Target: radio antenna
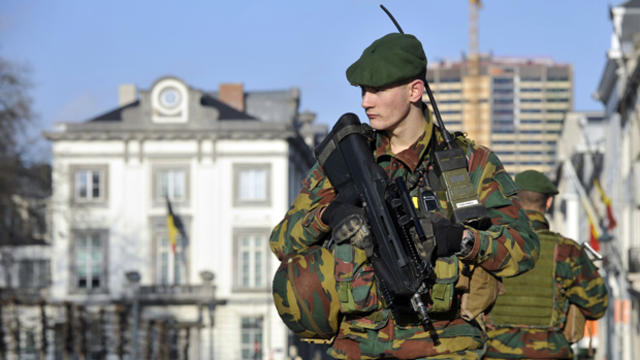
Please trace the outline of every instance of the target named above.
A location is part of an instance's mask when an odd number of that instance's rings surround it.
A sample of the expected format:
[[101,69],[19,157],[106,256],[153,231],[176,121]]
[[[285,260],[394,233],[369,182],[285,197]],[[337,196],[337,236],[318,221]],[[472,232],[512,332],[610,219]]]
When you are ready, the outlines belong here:
[[380,4],[381,9],[386,13],[396,27],[400,33],[404,34],[404,32],[397,21],[396,20],[390,12],[384,5]]
[[[435,99],[427,81],[425,77],[424,82],[426,91],[439,127],[441,128],[443,137],[448,148],[452,149],[454,146],[450,136],[444,125],[438,107],[437,107]],[[381,9],[385,12],[401,34],[404,34],[404,32],[397,21],[390,12],[384,5],[380,4]]]

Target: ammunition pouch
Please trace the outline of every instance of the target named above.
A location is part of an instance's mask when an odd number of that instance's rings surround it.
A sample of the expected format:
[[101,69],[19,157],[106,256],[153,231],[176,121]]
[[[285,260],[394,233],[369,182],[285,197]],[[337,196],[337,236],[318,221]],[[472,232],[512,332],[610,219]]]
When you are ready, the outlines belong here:
[[431,297],[432,303],[430,312],[448,312],[451,308],[455,291],[455,285],[459,277],[459,262],[456,256],[450,256],[448,257],[441,257],[436,260],[434,271],[436,275],[436,280],[431,290]]
[[475,266],[471,271],[470,278],[462,274],[460,278],[464,278],[468,285],[467,289],[463,294],[461,300],[461,317],[468,321],[475,319],[480,314],[485,312],[488,308],[494,304],[499,294],[503,292],[502,283],[494,276],[479,266]]
[[376,287],[374,270],[368,261],[364,250],[348,243],[337,244],[333,249],[333,253],[335,258],[335,281],[340,309],[340,313],[347,314],[369,312],[382,307],[382,296],[378,296],[378,292]]
[[577,342],[583,338],[585,329],[586,318],[579,309],[578,305],[572,304],[569,307],[564,326],[563,334],[569,343],[573,343]]

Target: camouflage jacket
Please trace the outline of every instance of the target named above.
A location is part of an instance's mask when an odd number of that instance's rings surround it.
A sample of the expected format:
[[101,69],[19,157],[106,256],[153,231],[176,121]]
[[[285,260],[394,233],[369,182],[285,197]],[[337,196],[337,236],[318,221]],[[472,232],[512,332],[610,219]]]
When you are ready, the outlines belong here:
[[[347,280],[351,282],[352,291],[344,296],[349,298],[348,306],[342,306],[341,311],[344,315],[339,332],[329,351],[330,355],[337,358],[377,358],[386,357],[409,358],[431,357],[440,354],[444,355],[471,351],[471,358],[478,358],[482,354],[486,335],[477,322],[466,322],[460,317],[457,304],[450,312],[433,317],[441,344],[435,347],[430,336],[421,326],[401,326],[395,323],[388,310],[383,307],[375,285],[372,266],[367,262],[362,250],[346,245],[339,245],[334,248],[336,259],[335,275],[337,283]],[[478,264],[496,276],[511,276],[532,268],[539,250],[539,242],[518,202],[511,195],[517,190],[496,155],[487,148],[477,145],[461,136],[455,139],[464,149],[468,160],[470,176],[480,198],[489,211],[493,225],[486,231],[470,230],[476,235],[473,248],[463,261]],[[270,244],[272,250],[280,260],[303,251],[312,245],[321,243],[330,228],[320,220],[321,210],[335,198],[335,193],[317,162],[303,181],[303,187],[282,221],[276,226],[271,235]],[[413,145],[395,156],[391,151],[388,137],[382,132],[377,133],[374,154],[376,161],[386,172],[391,180],[400,176],[406,179],[424,161],[428,161],[432,143],[439,147],[444,143],[441,132],[427,117],[424,133]],[[448,205],[441,200],[442,211],[447,215]],[[410,189],[411,196],[417,196],[419,188]]]
[[[561,289],[560,294],[570,303],[577,305],[587,319],[597,319],[603,316],[607,307],[608,301],[607,291],[602,278],[591,260],[580,245],[571,239],[565,238],[558,234],[559,240],[555,253],[556,269],[555,278],[557,284]],[[550,331],[543,329],[529,329],[510,327],[488,330],[488,343],[487,358],[573,358],[570,344],[563,335],[562,330],[556,331]],[[535,231],[539,232],[549,230],[549,224],[542,213],[535,211],[525,210]]]

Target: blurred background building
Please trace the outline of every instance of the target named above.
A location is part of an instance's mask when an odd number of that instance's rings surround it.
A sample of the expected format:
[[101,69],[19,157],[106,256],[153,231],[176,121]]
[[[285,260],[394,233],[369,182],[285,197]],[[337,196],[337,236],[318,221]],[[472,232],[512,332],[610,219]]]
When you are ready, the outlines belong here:
[[607,61],[594,97],[603,103],[603,113],[585,112],[573,112],[568,114],[565,120],[562,136],[558,143],[558,156],[557,179],[561,191],[559,204],[555,205],[554,216],[556,228],[563,229],[564,234],[592,247],[603,255],[602,261],[597,261],[609,290],[609,308],[606,316],[594,330],[598,333],[591,343],[581,342],[582,347],[589,345],[597,347],[595,359],[635,359],[640,348],[640,181],[640,120],[638,94],[640,82],[640,0],[631,0],[610,8],[610,15],[612,26],[611,45],[606,53]]
[[[108,357],[139,359],[171,358],[282,359],[288,355],[289,336],[273,305],[270,287],[274,271],[279,265],[267,246],[270,231],[287,210],[313,160],[311,148],[327,131],[327,125],[313,124],[314,114],[298,112],[300,96],[298,89],[246,92],[241,84],[221,84],[217,91],[199,91],[175,77],[161,77],[146,91],[127,84],[119,88],[119,106],[84,122],[60,124],[45,135],[53,144],[50,238],[43,259],[32,260],[30,280],[19,276],[26,265],[21,248],[5,255],[3,242],[2,265],[12,273],[6,272],[3,288],[45,287],[47,291],[26,302],[15,296],[21,293],[14,289],[3,304],[1,341],[6,353],[34,356],[38,353],[61,359],[80,353],[93,360]],[[20,277],[20,287],[10,282]]]
[[473,140],[490,148],[498,154],[506,169],[513,174],[529,168],[549,173],[554,167],[556,162],[555,150],[557,141],[561,131],[565,113],[573,109],[573,78],[571,64],[557,64],[553,60],[544,58],[510,58],[487,56],[479,56],[478,75],[473,75],[471,58],[455,61],[444,61],[429,65],[427,75],[447,129],[451,131],[463,131]]
[[617,219],[617,227],[610,229],[610,239],[602,251],[608,260],[608,276],[612,298],[607,321],[610,330],[607,344],[612,351],[608,351],[609,358],[631,359],[636,357],[640,348],[640,298],[639,294],[640,288],[640,226],[640,111],[638,95],[640,84],[640,0],[631,0],[611,8],[610,13],[613,30],[611,36],[611,46],[607,53],[607,62],[595,95],[603,104],[605,116],[608,120],[607,137],[601,181],[606,191],[612,199],[612,207]]

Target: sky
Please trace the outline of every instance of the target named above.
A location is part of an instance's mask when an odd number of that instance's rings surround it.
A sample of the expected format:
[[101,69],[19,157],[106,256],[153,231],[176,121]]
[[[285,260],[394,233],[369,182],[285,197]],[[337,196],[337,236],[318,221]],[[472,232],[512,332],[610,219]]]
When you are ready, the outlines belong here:
[[[0,5],[0,57],[30,67],[33,103],[38,119],[32,133],[51,129],[55,123],[83,121],[117,107],[119,84],[132,83],[142,89],[149,89],[156,79],[168,75],[178,76],[192,87],[207,91],[217,90],[219,83],[241,82],[247,91],[298,88],[301,92],[300,111],[309,110],[317,114],[317,121],[331,126],[344,112],[354,112],[364,118],[360,105],[360,91],[346,82],[345,70],[373,40],[396,29],[378,5],[382,3],[391,11],[406,33],[414,34],[422,41],[428,60],[457,59],[467,50],[468,4],[466,0],[377,1],[363,0],[287,1],[283,0],[205,1],[96,1],[76,0],[57,1],[1,0]],[[602,110],[602,105],[592,99],[604,67],[612,30],[608,8],[619,3],[600,0],[485,0],[479,14],[479,51],[497,56],[548,57],[559,63],[572,63],[574,71],[574,110]]]

